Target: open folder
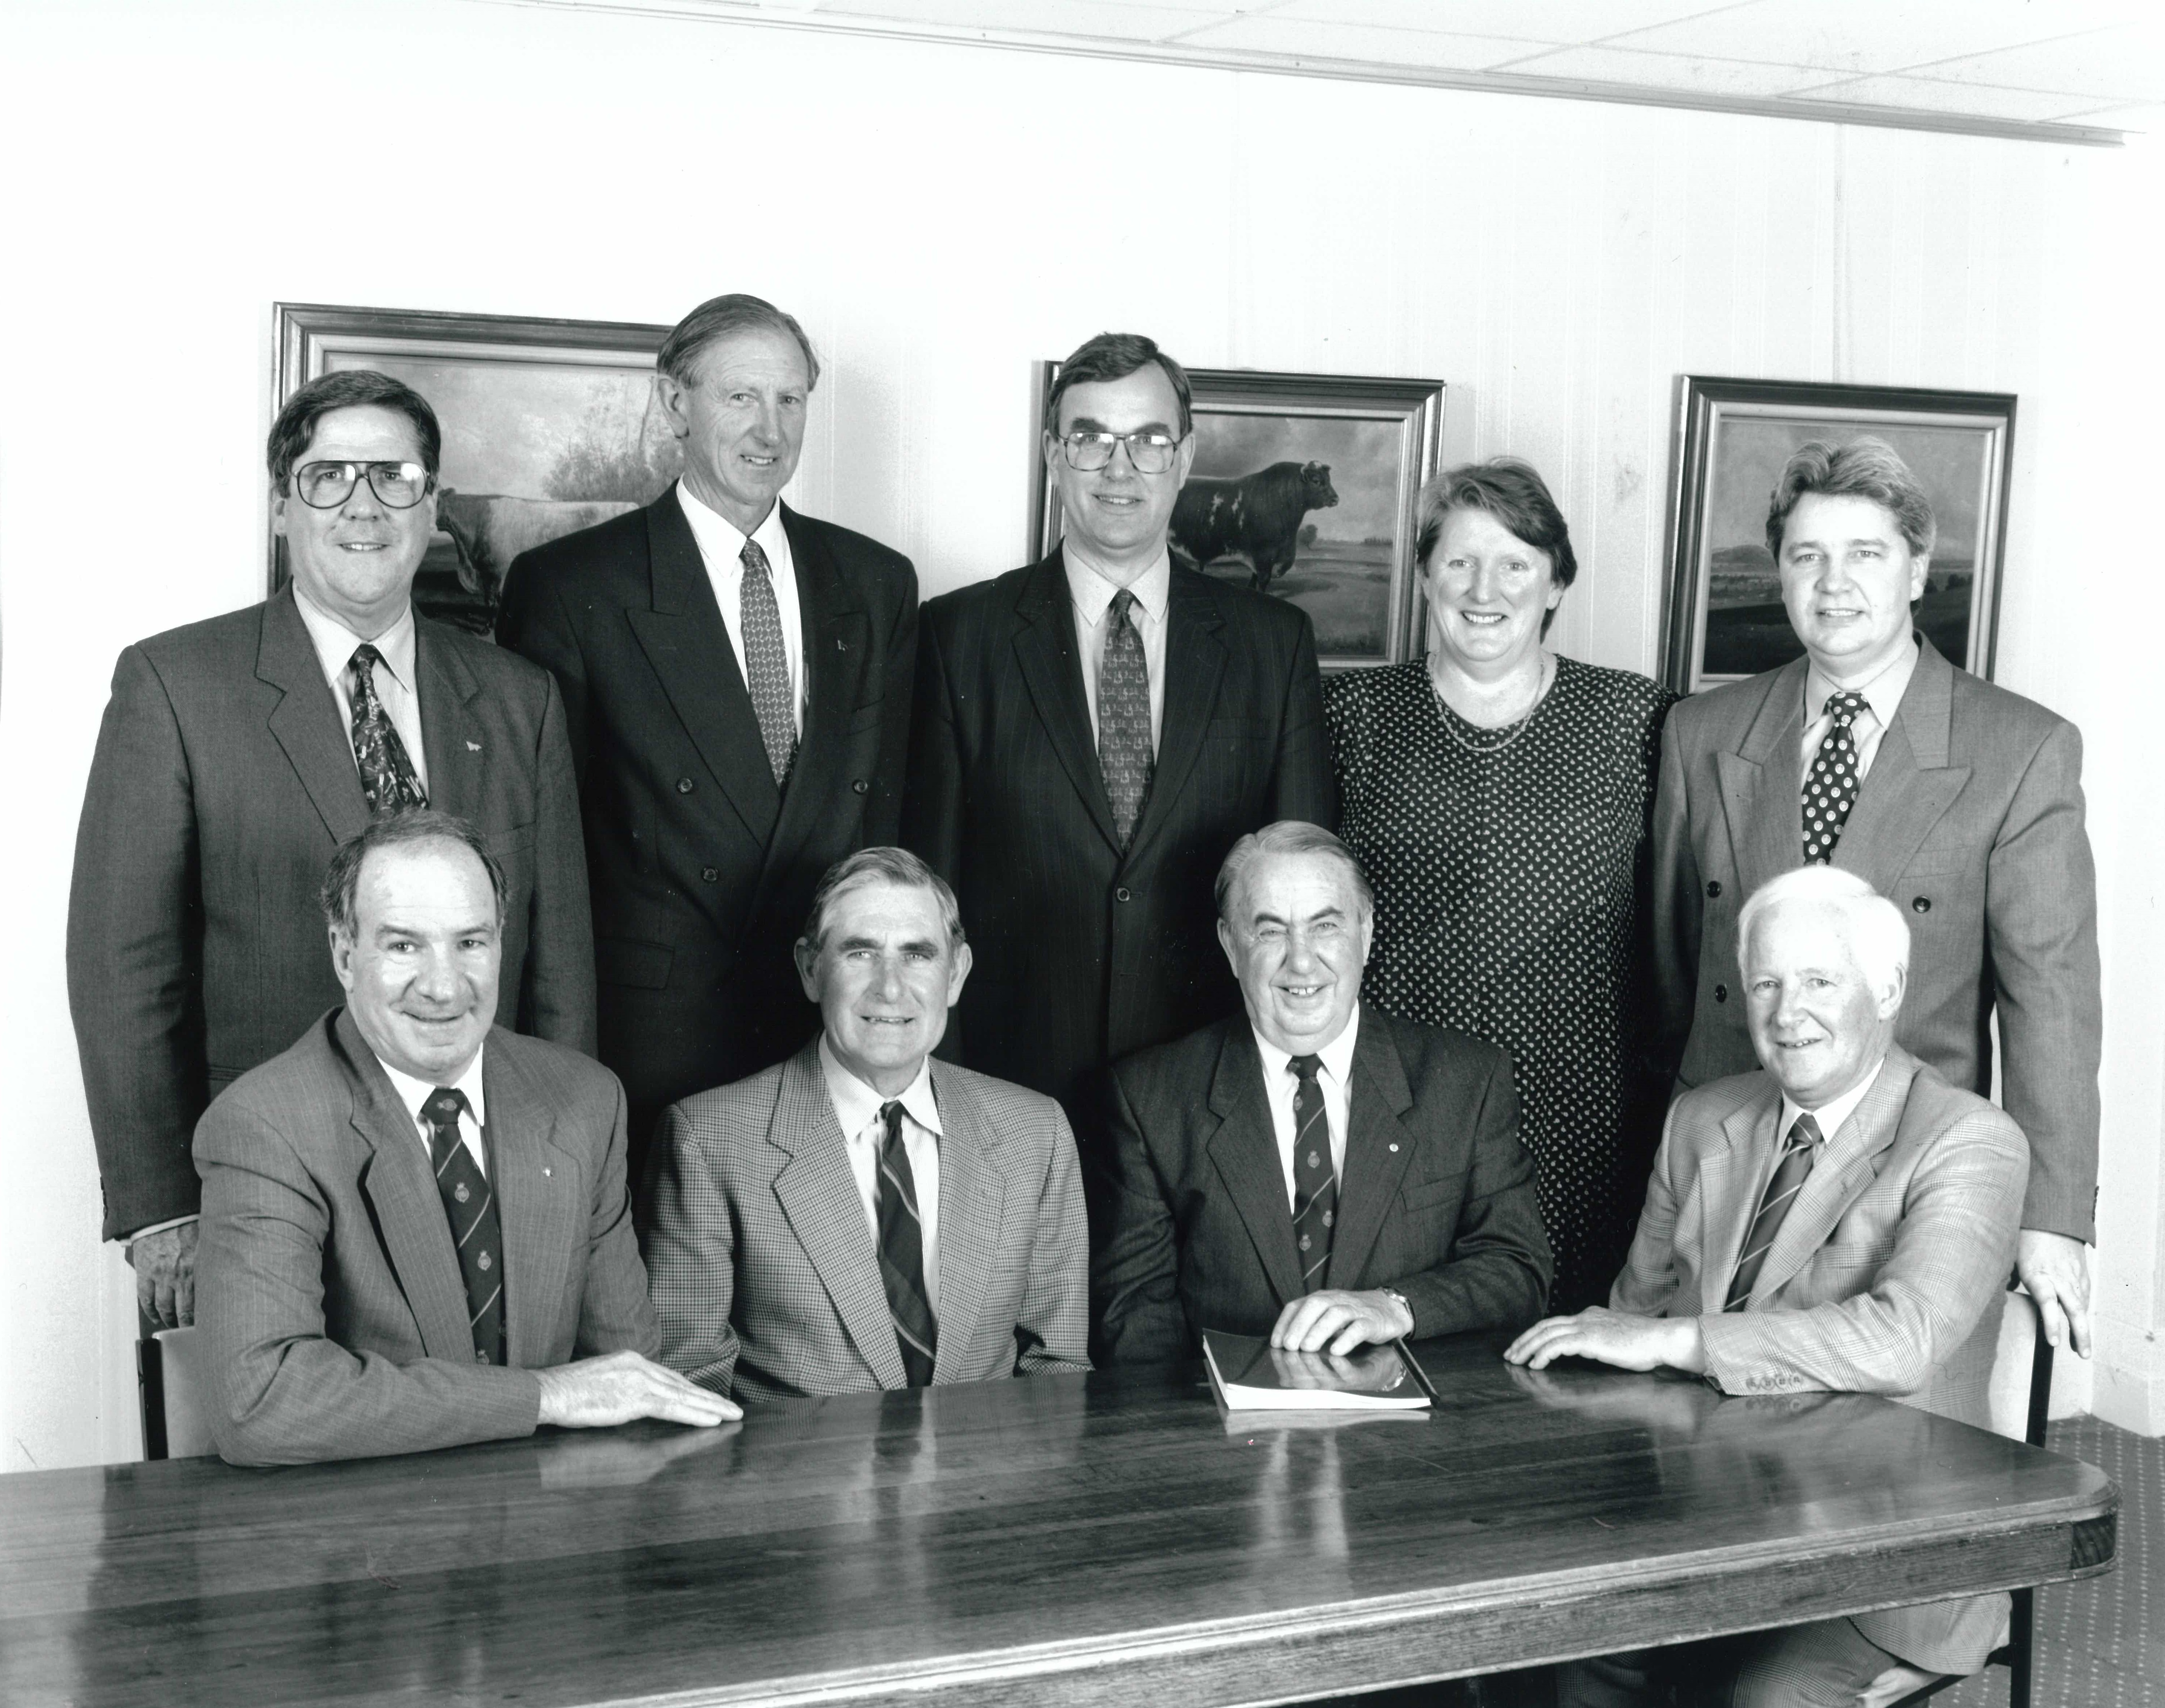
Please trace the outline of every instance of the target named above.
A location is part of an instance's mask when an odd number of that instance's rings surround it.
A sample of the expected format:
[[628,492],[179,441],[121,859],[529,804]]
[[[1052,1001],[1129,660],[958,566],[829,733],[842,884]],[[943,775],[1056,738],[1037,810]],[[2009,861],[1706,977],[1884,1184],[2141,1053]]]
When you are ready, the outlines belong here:
[[1206,1367],[1218,1399],[1230,1410],[1409,1410],[1428,1407],[1435,1395],[1432,1385],[1402,1341],[1366,1347],[1346,1356],[1274,1348],[1267,1339],[1205,1330],[1202,1335]]

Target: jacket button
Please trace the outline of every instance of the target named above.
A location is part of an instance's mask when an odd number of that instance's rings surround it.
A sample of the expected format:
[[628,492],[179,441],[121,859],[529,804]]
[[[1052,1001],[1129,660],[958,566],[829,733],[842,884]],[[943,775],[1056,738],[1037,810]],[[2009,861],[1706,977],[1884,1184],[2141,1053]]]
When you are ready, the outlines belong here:
[[1914,911],[1920,915],[1927,913],[1931,910],[1932,904],[1929,897],[1920,895],[1914,899],[1911,904]]
[[854,792],[861,795],[867,794],[869,788],[868,780],[856,779],[852,781],[851,786]]
[[1122,904],[1129,903],[1133,899],[1130,890],[1125,887],[1119,887],[1115,888],[1114,896],[1116,901]]
[[703,881],[709,883],[718,882],[719,874],[718,868],[710,866],[703,868],[701,875]]
[[1725,1003],[1727,993],[1725,985],[1718,983],[1714,988],[1714,998],[1716,1003]]
[[687,794],[693,792],[694,788],[693,781],[689,776],[678,778],[675,785],[677,791],[681,794]]
[[1711,880],[1706,885],[1706,894],[1709,899],[1717,899],[1722,894],[1722,885],[1719,880]]

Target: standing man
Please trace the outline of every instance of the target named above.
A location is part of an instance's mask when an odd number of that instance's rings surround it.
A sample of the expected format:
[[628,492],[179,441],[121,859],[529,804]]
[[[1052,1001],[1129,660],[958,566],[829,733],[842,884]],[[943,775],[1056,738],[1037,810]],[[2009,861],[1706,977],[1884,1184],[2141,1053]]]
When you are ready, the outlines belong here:
[[1174,502],[1195,456],[1188,383],[1183,369],[1146,337],[1106,333],[1087,341],[1063,363],[1046,404],[1041,451],[1066,519],[1064,543],[1042,562],[943,596],[926,607],[904,839],[955,887],[977,959],[959,1013],[961,1057],[975,1068],[1051,1094],[1066,1104],[1083,1147],[1087,1178],[1101,1123],[1093,1109],[1103,1067],[1135,1049],[1172,1039],[1238,1008],[1238,993],[1214,939],[1214,873],[1237,838],[1277,819],[1335,821],[1335,798],[1311,624],[1299,608],[1170,564],[1167,535]]
[[684,448],[683,478],[652,505],[522,554],[508,571],[498,639],[553,672],[565,696],[581,789],[594,923],[601,1059],[623,1078],[631,1108],[633,1180],[639,1181],[653,1122],[670,1103],[782,1060],[808,1039],[815,1020],[798,993],[790,948],[823,872],[845,853],[893,840],[905,755],[918,607],[910,561],[861,535],[795,514],[778,498],[797,467],[819,364],[798,321],[756,297],[727,294],[702,303],[674,329],[658,354],[656,393]]
[[1913,627],[1912,605],[1925,588],[1936,529],[1929,501],[1908,467],[1884,442],[1864,438],[1839,448],[1814,441],[1793,454],[1775,486],[1766,528],[1788,614],[1806,655],[1787,667],[1685,700],[1667,724],[1656,814],[1654,895],[1657,978],[1681,1089],[1752,1068],[1744,994],[1734,982],[1741,904],[1775,874],[1811,862],[1855,872],[1906,915],[1913,946],[1897,1041],[1957,1086],[1984,1096],[1993,1090],[1992,1023],[2003,1047],[2001,1101],[2027,1137],[2032,1157],[2016,1264],[2055,1343],[2090,1352],[2086,1242],[2094,1237],[2101,1013],[2094,862],[2084,829],[2079,731],[2044,708],[1954,667]]
[[285,1049],[340,998],[315,899],[330,856],[377,815],[427,804],[478,826],[507,872],[498,1021],[584,1052],[595,1046],[593,962],[576,792],[562,703],[546,672],[413,610],[408,593],[434,529],[440,432],[429,403],[396,378],[353,370],[311,381],[280,412],[267,443],[275,530],[286,540],[292,580],[265,604],[149,638],[121,654],[97,746],[77,836],[68,927],[68,992],[103,1183],[105,1237],[127,1240],[145,1321],[170,1327],[192,1321],[199,1186],[188,1148],[198,1117],[226,1083]]

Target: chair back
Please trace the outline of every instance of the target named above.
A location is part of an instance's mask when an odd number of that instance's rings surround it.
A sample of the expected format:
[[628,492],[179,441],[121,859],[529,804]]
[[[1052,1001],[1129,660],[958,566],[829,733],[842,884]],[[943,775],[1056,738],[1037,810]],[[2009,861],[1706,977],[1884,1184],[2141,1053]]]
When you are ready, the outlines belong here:
[[2027,1291],[2016,1287],[2007,1295],[1989,1389],[1990,1426],[1994,1432],[2036,1446],[2044,1445],[2052,1385],[2053,1348],[2043,1331],[2041,1310]]

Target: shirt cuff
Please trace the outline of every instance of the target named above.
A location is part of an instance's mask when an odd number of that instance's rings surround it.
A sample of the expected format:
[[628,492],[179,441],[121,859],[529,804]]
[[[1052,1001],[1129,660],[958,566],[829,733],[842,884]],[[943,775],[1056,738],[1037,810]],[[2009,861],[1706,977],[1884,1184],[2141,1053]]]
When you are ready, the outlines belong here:
[[138,1229],[127,1236],[119,1242],[129,1247],[145,1237],[199,1220],[199,1213],[192,1213]]

